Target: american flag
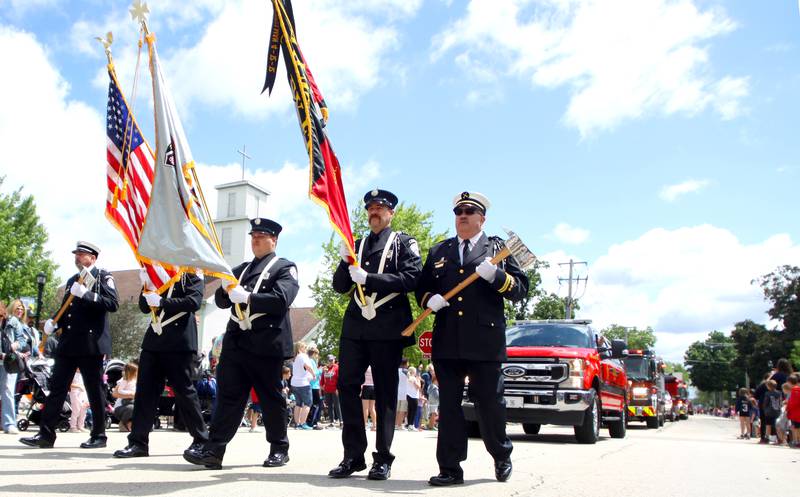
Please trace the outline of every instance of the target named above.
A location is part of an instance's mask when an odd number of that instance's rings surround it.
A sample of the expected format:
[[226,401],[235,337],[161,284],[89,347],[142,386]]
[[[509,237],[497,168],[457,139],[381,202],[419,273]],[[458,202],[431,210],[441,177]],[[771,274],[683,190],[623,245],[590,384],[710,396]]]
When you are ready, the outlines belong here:
[[[106,217],[119,230],[134,252],[137,250],[149,202],[154,173],[154,158],[153,153],[147,144],[120,90],[113,70],[109,70],[110,81],[108,94],[107,117],[107,190]],[[169,282],[177,273],[161,266],[140,261],[147,271],[151,281],[156,288],[160,288]]]

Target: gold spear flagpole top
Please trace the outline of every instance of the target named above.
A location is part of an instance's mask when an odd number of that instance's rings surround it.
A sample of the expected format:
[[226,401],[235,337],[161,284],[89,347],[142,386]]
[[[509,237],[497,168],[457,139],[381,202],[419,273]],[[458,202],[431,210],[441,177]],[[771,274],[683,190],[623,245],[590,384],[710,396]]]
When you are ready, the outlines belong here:
[[148,14],[150,12],[146,2],[142,2],[141,0],[134,0],[129,11],[131,15],[132,19],[140,23],[147,34],[147,27],[146,23]]

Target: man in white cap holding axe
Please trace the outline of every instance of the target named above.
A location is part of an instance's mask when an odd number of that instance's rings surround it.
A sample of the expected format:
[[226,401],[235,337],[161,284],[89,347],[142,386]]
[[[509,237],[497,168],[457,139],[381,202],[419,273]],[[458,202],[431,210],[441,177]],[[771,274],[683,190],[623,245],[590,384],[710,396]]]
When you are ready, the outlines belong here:
[[[509,478],[512,468],[510,456],[513,447],[505,429],[506,419],[501,364],[506,358],[505,323],[503,299],[518,300],[527,294],[529,281],[513,256],[494,263],[491,259],[504,249],[501,238],[487,236],[483,231],[486,212],[490,205],[489,200],[481,193],[464,191],[453,200],[457,236],[444,241],[430,248],[416,292],[419,305],[436,313],[432,344],[432,357],[440,389],[440,416],[436,455],[440,470],[439,474],[430,478],[429,485],[446,486],[463,483],[463,471],[459,463],[467,458],[467,430],[461,406],[466,377],[469,377],[469,393],[475,404],[482,438],[487,449],[494,459],[496,480],[503,482]],[[479,277],[470,285],[465,287],[448,301],[442,296],[476,272]]]
[[65,293],[61,309],[54,318],[46,321],[44,331],[49,335],[58,329],[61,333],[55,355],[55,363],[50,385],[51,389],[42,413],[39,432],[34,436],[19,439],[23,444],[33,447],[52,448],[56,437],[55,429],[62,406],[68,394],[76,368],[81,370],[93,415],[93,421],[90,439],[79,446],[83,448],[101,448],[106,446],[105,423],[106,400],[103,384],[103,357],[111,354],[111,341],[108,313],[117,311],[119,305],[113,277],[110,273],[94,266],[100,249],[89,242],[79,241],[74,251],[75,264],[79,271],[68,280],[65,286]]

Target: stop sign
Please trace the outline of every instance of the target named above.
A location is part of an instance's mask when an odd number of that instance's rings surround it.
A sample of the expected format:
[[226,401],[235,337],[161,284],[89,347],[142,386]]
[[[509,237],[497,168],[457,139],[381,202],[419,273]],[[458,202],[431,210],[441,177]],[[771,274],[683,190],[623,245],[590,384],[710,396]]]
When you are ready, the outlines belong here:
[[432,349],[432,331],[424,331],[419,337],[418,342],[418,346],[422,352],[426,355],[430,356]]

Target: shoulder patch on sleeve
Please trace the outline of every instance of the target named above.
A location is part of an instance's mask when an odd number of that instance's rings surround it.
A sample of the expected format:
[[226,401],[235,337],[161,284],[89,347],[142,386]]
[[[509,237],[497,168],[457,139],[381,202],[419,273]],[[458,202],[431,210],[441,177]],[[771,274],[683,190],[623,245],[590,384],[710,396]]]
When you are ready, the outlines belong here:
[[410,238],[408,242],[408,247],[411,252],[418,257],[420,257],[420,252],[419,247],[417,242],[414,238]]
[[290,276],[297,281],[298,281],[298,275],[296,266],[291,266],[289,272]]
[[112,289],[115,289],[115,284],[113,276],[111,274],[107,274],[105,279],[106,285]]

